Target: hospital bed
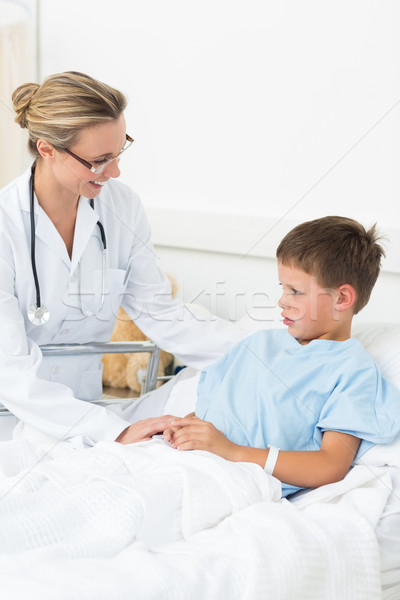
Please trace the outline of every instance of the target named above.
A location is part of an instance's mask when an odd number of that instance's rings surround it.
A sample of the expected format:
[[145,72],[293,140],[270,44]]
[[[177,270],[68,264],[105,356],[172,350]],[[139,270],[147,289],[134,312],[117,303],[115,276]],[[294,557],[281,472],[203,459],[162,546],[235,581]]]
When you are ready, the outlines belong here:
[[[265,600],[398,600],[400,596],[400,439],[389,446],[375,446],[360,459],[343,481],[297,494],[289,501],[280,499],[280,483],[256,465],[230,462],[204,451],[178,452],[158,438],[129,446],[104,441],[89,449],[81,450],[44,438],[34,445],[23,439],[0,443],[0,567],[3,596],[9,600],[24,598],[68,600],[72,597],[87,600],[138,598],[142,600]],[[359,337],[381,367],[383,374],[400,387],[400,325],[382,324],[362,324],[354,328],[354,337]],[[184,369],[182,375],[168,384],[173,402],[196,393],[196,374]]]

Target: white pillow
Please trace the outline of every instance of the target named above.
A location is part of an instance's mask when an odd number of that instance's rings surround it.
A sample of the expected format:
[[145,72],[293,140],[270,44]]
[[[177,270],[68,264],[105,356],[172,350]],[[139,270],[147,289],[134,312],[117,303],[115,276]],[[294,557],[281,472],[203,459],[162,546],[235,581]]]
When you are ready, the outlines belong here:
[[[354,325],[352,331],[352,336],[360,340],[366,349],[372,356],[380,368],[383,376],[394,384],[400,389],[400,324],[380,323],[374,323],[362,323]],[[392,444],[378,444],[365,453],[357,462],[359,464],[366,464],[372,466],[395,466],[400,467],[400,435]]]
[[353,326],[352,332],[352,336],[360,340],[379,366],[384,377],[396,385],[400,390],[400,324],[380,323],[371,323],[360,323]]

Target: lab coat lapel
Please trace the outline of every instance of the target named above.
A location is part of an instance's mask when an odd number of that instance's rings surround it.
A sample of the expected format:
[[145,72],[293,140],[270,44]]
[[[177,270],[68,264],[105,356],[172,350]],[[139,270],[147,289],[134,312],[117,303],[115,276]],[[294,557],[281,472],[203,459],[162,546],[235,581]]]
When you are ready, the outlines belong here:
[[91,207],[88,199],[81,197],[79,203],[75,228],[73,249],[71,263],[71,271],[72,273],[75,269],[84,252],[90,238],[93,234],[93,231],[97,224],[99,217]]
[[36,237],[48,246],[52,252],[54,252],[69,268],[70,264],[70,261],[66,247],[64,242],[53,223],[41,207],[38,206],[35,197],[35,214],[37,214],[37,218],[35,231]]
[[[70,266],[70,261],[67,250],[63,241],[56,228],[48,216],[39,205],[35,194],[34,201],[35,231],[35,236],[43,242],[48,247],[50,251],[57,255],[69,268]],[[20,208],[23,212],[30,213],[30,189],[31,167],[29,167],[18,181],[18,188]],[[30,235],[27,242],[30,243]]]

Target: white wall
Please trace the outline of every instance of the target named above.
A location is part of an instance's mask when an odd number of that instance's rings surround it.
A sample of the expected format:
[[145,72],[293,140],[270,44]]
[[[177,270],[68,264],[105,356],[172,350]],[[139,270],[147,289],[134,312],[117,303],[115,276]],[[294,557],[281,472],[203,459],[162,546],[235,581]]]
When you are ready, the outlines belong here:
[[[136,138],[135,147],[121,162],[123,177],[141,196],[152,221],[158,251],[167,268],[181,280],[188,300],[196,286],[215,287],[220,276],[234,273],[235,282],[226,287],[228,300],[218,312],[226,314],[236,286],[263,281],[260,258],[270,259],[283,231],[293,222],[329,214],[342,214],[357,218],[368,225],[377,220],[381,230],[389,232],[387,271],[374,299],[373,318],[385,313],[385,320],[400,320],[396,299],[391,290],[400,267],[398,208],[400,94],[398,29],[400,6],[395,0],[340,0],[328,3],[317,0],[201,0],[140,0],[107,0],[66,1],[40,0],[40,76],[68,69],[84,70],[122,89],[129,96],[128,132]],[[272,264],[265,272],[265,282],[272,285],[275,277]],[[205,239],[209,255],[198,240]]]

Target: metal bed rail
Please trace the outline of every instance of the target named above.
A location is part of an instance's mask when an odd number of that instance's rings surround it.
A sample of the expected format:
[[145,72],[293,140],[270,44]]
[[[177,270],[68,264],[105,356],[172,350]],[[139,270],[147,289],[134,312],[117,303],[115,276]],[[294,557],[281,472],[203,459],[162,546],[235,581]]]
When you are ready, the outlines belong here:
[[[142,395],[156,388],[160,353],[160,349],[153,341],[124,341],[122,342],[110,342],[78,344],[52,344],[40,346],[43,355],[57,356],[95,354],[130,353],[149,353],[150,357],[146,377],[142,389]],[[0,404],[0,415],[10,414],[6,408]]]

